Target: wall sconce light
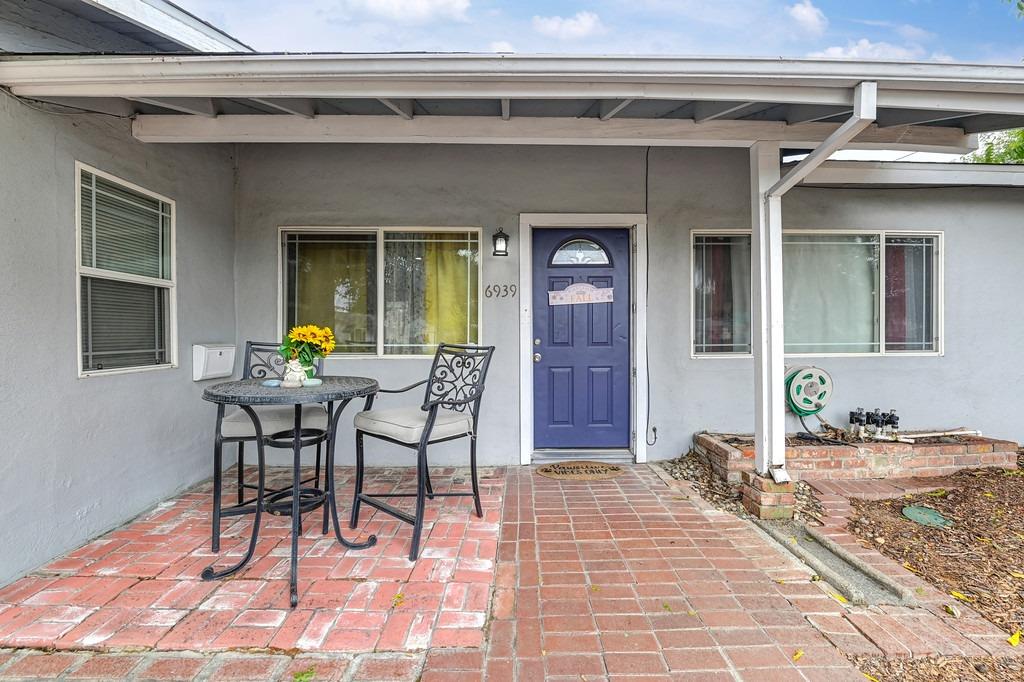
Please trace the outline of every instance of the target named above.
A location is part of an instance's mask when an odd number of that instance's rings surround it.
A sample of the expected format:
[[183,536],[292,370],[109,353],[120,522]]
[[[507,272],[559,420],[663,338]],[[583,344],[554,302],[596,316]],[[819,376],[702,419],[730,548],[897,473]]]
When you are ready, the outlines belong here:
[[508,257],[508,249],[509,237],[500,226],[499,229],[492,237],[493,243],[493,249],[492,256]]

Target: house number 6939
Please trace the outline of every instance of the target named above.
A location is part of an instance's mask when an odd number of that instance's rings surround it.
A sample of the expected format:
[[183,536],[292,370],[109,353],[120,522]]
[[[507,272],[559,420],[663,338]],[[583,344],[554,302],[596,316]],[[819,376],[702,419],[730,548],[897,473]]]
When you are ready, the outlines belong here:
[[515,297],[517,294],[517,285],[513,284],[490,284],[485,287],[484,294],[486,298],[506,298]]

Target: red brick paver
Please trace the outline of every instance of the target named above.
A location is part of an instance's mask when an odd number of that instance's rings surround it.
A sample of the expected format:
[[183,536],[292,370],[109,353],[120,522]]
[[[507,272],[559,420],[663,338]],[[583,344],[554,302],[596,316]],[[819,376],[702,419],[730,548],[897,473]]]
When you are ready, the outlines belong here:
[[[1007,634],[965,604],[954,603],[961,616],[952,618],[943,607],[955,601],[901,565],[864,544],[845,529],[853,510],[848,499],[882,500],[952,486],[948,479],[923,478],[847,481],[809,481],[826,510],[824,533],[847,550],[900,584],[912,589],[921,608],[888,606],[864,608],[852,607],[843,609],[841,614],[829,619],[810,618],[835,646],[849,654],[867,653],[898,657],[915,657],[931,655],[1004,656],[1020,656],[1024,653],[1006,643]],[[871,643],[866,647],[864,637]]]
[[[427,504],[422,558],[414,563],[406,559],[411,528],[364,505],[359,531],[344,532],[378,535],[378,545],[361,551],[344,550],[332,537],[321,535],[322,509],[306,515],[299,545],[299,608],[293,611],[288,604],[289,518],[265,515],[256,554],[250,564],[231,580],[204,582],[198,577],[205,565],[231,563],[246,550],[252,516],[224,519],[220,555],[209,552],[211,497],[209,483],[163,504],[137,520],[49,564],[40,571],[0,589],[0,646],[112,651],[129,648],[212,652],[245,649],[353,652],[381,650],[416,651],[431,646],[481,646],[494,575],[505,470],[484,470],[481,480],[484,519],[472,514],[472,498],[436,498]],[[413,469],[369,469],[365,489],[371,493],[415,489]],[[432,472],[435,489],[469,489],[465,470],[435,468]],[[343,524],[351,499],[351,469],[338,469],[338,495]],[[225,475],[225,502],[233,501],[232,474]],[[234,666],[212,672],[214,677],[234,675]],[[283,469],[275,473],[271,485],[282,484]]]
[[582,482],[557,481],[541,477],[528,468],[509,469],[498,550],[497,576],[486,650],[429,652],[421,680],[575,680],[588,679],[684,680],[850,680],[863,679],[801,612],[800,601],[816,596],[835,604],[810,577],[810,572],[766,541],[746,520],[705,507],[684,489],[667,487],[649,468],[637,465],[615,480]]
[[[253,564],[234,580],[205,584],[197,575],[214,558],[208,549],[209,490],[207,486],[165,503],[151,513],[0,590],[0,645],[65,648],[53,654],[21,649],[0,651],[0,678],[183,680],[293,679],[296,673],[311,673],[314,680],[532,681],[537,680],[863,680],[842,654],[917,656],[932,652],[1008,655],[1004,634],[969,610],[957,621],[942,616],[943,595],[924,585],[921,608],[852,607],[833,600],[828,585],[810,580],[810,571],[740,518],[708,507],[684,483],[666,480],[647,467],[637,465],[615,480],[586,482],[554,481],[523,467],[486,473],[484,481],[486,519],[472,517],[468,499],[434,500],[422,557],[413,565],[404,559],[410,529],[383,515],[364,515],[362,531],[378,533],[382,543],[370,550],[347,552],[319,534],[319,512],[308,516],[300,543],[300,605],[287,609],[287,519],[270,518]],[[829,514],[825,532],[912,588],[923,582],[844,533],[848,489],[826,488],[819,497]],[[249,519],[225,521],[222,562],[243,552]],[[378,471],[371,477],[370,490],[411,484],[412,471]],[[436,469],[436,487],[465,485],[461,471]],[[347,499],[348,471],[339,469],[341,499]],[[882,494],[882,488],[859,487],[859,495]]]

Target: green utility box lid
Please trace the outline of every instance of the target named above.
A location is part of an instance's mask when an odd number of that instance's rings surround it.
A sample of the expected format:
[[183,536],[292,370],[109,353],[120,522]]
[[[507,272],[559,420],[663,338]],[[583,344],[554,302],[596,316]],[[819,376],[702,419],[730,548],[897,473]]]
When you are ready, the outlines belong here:
[[907,506],[902,508],[902,514],[908,519],[916,523],[927,526],[932,527],[944,528],[952,526],[953,522],[947,519],[940,513],[934,509],[922,506]]

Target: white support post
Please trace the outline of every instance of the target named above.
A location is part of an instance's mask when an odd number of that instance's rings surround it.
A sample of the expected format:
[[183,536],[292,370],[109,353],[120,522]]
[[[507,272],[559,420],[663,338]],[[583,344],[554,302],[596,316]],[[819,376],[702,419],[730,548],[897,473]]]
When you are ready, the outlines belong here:
[[784,176],[780,177],[780,146],[778,142],[759,141],[751,146],[751,172],[753,323],[752,345],[755,368],[755,467],[758,474],[771,476],[779,484],[791,480],[785,468],[785,441],[784,354],[782,196],[868,127],[876,119],[877,85],[873,82],[861,82],[853,91],[853,113],[845,122]]
[[764,476],[777,470],[779,475],[785,475],[784,337],[782,282],[782,228],[781,197],[769,197],[768,191],[780,180],[780,145],[776,142],[756,142],[750,149],[752,226],[751,268],[753,291],[753,315],[752,346],[755,370],[755,469]]

